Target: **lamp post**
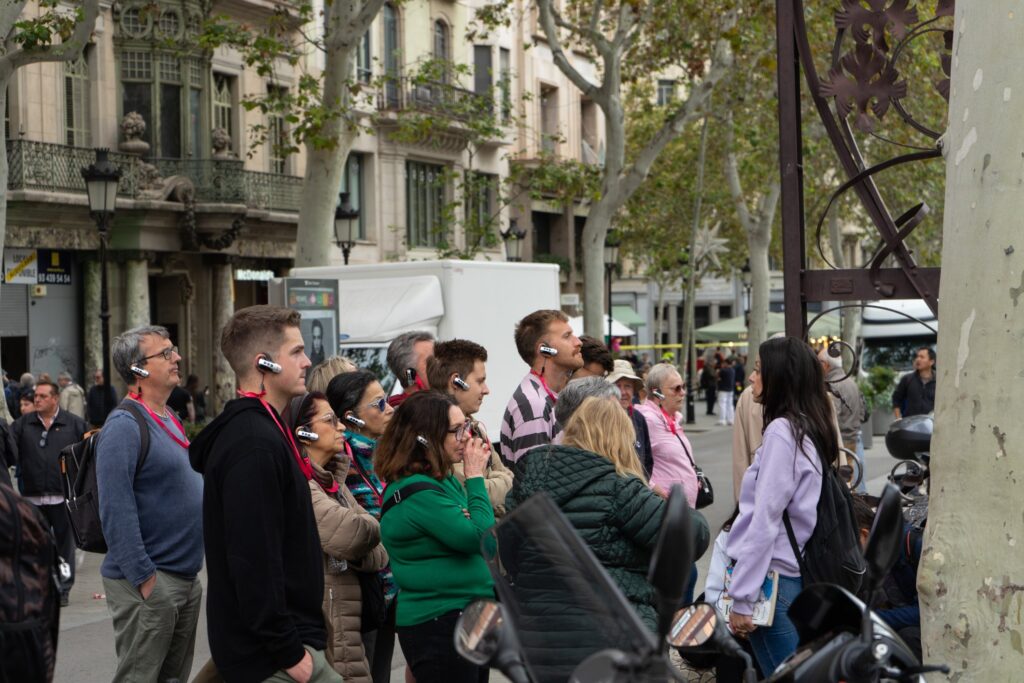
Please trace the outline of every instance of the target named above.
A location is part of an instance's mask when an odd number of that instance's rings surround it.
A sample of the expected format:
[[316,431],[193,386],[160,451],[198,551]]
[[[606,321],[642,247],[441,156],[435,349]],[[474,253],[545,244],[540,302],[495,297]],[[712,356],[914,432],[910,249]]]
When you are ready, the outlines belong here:
[[749,327],[750,297],[752,282],[752,274],[748,258],[740,270],[741,276],[741,280],[744,290],[744,308],[745,326]]
[[110,317],[107,268],[107,251],[109,232],[113,219],[121,170],[108,159],[109,150],[105,148],[95,149],[96,159],[92,165],[82,168],[81,172],[86,184],[90,213],[97,225],[100,241],[99,247],[101,275],[100,309],[102,358],[102,372],[104,380],[103,405],[104,415],[109,414],[113,407],[110,403],[110,394],[111,378],[109,361],[110,343],[109,321]]
[[619,259],[619,245],[617,239],[611,238],[607,238],[604,247],[604,264],[606,273],[607,285],[608,311],[608,346],[611,347],[612,337],[612,278]]
[[522,243],[526,235],[526,231],[518,229],[517,219],[511,219],[507,230],[501,234],[502,239],[505,247],[506,260],[509,262],[520,262]]
[[351,206],[348,192],[340,192],[340,203],[336,208],[334,222],[335,240],[342,252],[344,265],[348,265],[351,250],[355,244],[358,222],[360,215],[359,211]]

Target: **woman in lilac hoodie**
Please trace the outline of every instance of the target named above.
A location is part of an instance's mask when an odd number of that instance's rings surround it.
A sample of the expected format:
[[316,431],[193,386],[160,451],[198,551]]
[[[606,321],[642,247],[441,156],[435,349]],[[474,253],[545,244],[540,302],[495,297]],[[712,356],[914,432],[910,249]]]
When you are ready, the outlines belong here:
[[[838,443],[822,369],[812,349],[802,340],[789,337],[768,340],[761,345],[751,378],[754,398],[764,407],[763,441],[741,483],[739,518],[734,521],[728,542],[728,555],[735,561],[730,592],[735,604],[729,618],[730,628],[740,637],[749,637],[761,670],[768,675],[797,648],[798,635],[786,612],[802,587],[798,563],[791,548],[782,516],[787,510],[799,547],[805,546],[816,524],[816,509],[821,490],[823,468],[832,464],[838,456]],[[774,570],[780,573],[777,604],[772,627],[754,626],[750,616],[767,573]]]

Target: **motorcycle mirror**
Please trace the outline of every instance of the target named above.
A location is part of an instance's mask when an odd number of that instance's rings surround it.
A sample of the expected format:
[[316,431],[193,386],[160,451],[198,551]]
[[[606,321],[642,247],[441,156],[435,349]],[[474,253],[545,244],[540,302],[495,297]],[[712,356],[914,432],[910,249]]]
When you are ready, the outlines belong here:
[[529,677],[522,662],[519,645],[503,606],[492,600],[475,600],[464,609],[457,622],[454,634],[455,649],[461,657],[478,666],[484,667],[493,665],[500,670],[514,683],[528,683]]
[[475,600],[463,611],[458,620],[455,631],[455,647],[460,656],[478,666],[487,666],[495,659],[502,641],[501,637],[505,622],[500,603],[488,600]]
[[682,488],[674,484],[670,492],[656,545],[651,560],[647,581],[655,588],[658,616],[658,642],[663,644],[678,606],[683,598],[684,588],[690,573],[693,560],[693,535],[689,507]]
[[696,603],[676,612],[672,625],[666,637],[668,644],[674,647],[695,647],[706,644],[714,636],[718,620],[718,615],[716,611],[709,603]]
[[900,492],[893,484],[886,484],[880,497],[874,521],[869,534],[864,554],[868,570],[869,584],[873,591],[888,574],[899,557],[901,540],[903,532],[903,521]]

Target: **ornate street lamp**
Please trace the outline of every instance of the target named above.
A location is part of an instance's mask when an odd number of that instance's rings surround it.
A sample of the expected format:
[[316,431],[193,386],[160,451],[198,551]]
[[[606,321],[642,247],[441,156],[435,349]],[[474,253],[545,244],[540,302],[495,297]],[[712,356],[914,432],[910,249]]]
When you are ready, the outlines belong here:
[[608,313],[608,344],[610,349],[612,338],[612,280],[614,272],[618,264],[619,256],[619,246],[618,239],[609,235],[606,239],[604,247],[604,265],[606,273],[607,285]]
[[344,264],[348,266],[350,253],[354,245],[358,234],[359,210],[351,206],[348,192],[340,192],[340,204],[336,208],[334,221],[335,241],[342,251]]
[[110,318],[107,267],[107,250],[110,227],[112,223],[121,171],[118,167],[108,159],[109,150],[105,148],[95,149],[96,159],[94,164],[81,169],[87,190],[90,214],[97,226],[100,240],[101,296],[100,308],[102,359],[102,371],[104,380],[103,405],[104,417],[115,407],[110,404],[110,394],[111,378],[109,360],[110,335],[109,322]]
[[517,219],[510,219],[508,228],[501,236],[505,246],[506,260],[509,262],[520,262],[522,243],[526,236],[526,231],[518,229]]

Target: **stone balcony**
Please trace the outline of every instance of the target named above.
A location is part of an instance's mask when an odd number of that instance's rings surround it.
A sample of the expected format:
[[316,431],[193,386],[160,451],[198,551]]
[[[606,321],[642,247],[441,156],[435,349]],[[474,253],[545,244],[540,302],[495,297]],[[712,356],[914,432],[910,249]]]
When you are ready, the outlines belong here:
[[[246,170],[241,159],[144,159],[136,155],[111,151],[110,159],[121,168],[122,174],[118,196],[128,199],[161,199],[160,193],[172,185],[171,179],[188,179],[193,187],[196,204],[222,204],[243,206],[247,209],[281,212],[298,212],[301,202],[302,177]],[[86,187],[80,171],[95,161],[94,149],[10,138],[7,142],[8,190],[85,194]]]

